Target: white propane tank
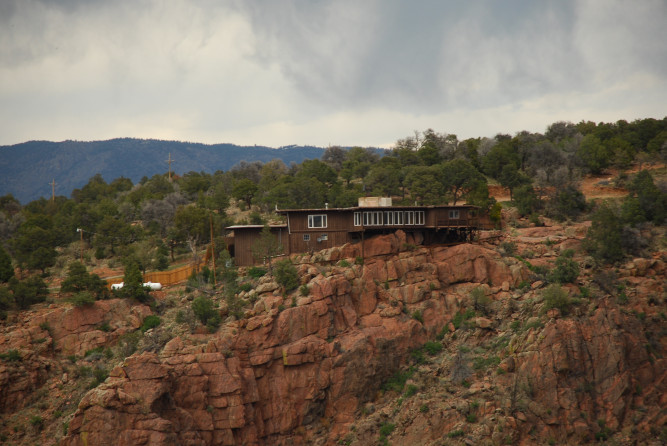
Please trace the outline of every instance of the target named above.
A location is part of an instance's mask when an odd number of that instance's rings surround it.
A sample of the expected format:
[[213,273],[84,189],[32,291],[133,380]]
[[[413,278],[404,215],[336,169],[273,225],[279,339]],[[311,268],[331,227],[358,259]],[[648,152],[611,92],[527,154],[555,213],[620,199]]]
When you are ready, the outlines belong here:
[[145,282],[147,283],[143,283],[143,286],[148,288],[153,291],[161,290],[162,288],[162,287],[161,283]]
[[112,290],[118,290],[123,288],[124,282],[123,282],[116,284],[112,284],[111,287]]

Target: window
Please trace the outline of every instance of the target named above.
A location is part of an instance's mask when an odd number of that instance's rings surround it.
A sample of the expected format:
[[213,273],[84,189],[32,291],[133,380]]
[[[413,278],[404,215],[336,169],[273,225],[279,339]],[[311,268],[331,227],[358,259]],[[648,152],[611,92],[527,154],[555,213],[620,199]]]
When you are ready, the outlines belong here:
[[449,219],[459,219],[460,217],[459,210],[449,210]]
[[362,224],[362,213],[360,212],[354,212],[354,226],[361,226]]
[[369,211],[363,213],[363,220],[364,226],[377,226],[383,224],[382,211]]
[[304,234],[303,237],[303,241],[310,241],[310,234]]
[[403,212],[401,211],[394,211],[394,220],[393,224],[396,225],[403,225]]
[[308,228],[326,228],[327,226],[327,215],[325,214],[320,214],[318,215],[308,215]]
[[408,225],[414,225],[414,211],[405,211],[404,215],[405,217],[405,224]]
[[415,211],[415,224],[418,225],[424,225],[424,211]]
[[384,224],[389,225],[394,225],[393,212],[391,211],[385,211],[384,214]]

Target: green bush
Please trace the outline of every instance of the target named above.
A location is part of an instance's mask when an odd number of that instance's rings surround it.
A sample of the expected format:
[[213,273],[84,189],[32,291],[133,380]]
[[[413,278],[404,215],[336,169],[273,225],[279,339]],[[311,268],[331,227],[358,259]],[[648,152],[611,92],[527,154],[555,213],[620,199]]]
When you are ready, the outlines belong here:
[[86,291],[92,294],[95,299],[100,299],[108,296],[108,290],[105,282],[96,274],[91,274],[87,272],[86,267],[81,263],[77,261],[71,263],[68,267],[67,277],[63,281],[61,285],[61,292],[69,292],[78,293]]
[[301,296],[306,297],[309,295],[309,289],[307,285],[305,284],[300,287],[300,292]]
[[75,294],[71,296],[68,300],[74,305],[78,307],[94,304],[96,300],[94,296],[90,292],[86,291],[82,291]]
[[9,362],[18,362],[22,360],[22,357],[19,351],[15,349],[11,349],[11,350],[4,354],[0,354],[0,359],[2,359]]
[[473,306],[476,311],[480,311],[482,314],[487,315],[490,310],[491,301],[486,295],[483,288],[477,287],[471,291],[471,297],[473,302]]
[[545,304],[545,310],[556,308],[560,310],[561,314],[566,315],[569,313],[570,308],[573,303],[566,291],[556,284],[552,284],[545,289],[542,294]]
[[254,267],[249,268],[248,273],[249,276],[256,279],[261,277],[265,275],[267,272],[266,268],[252,266]]
[[9,289],[13,295],[13,300],[20,309],[26,309],[33,305],[44,301],[48,295],[48,290],[46,284],[40,277],[32,276],[20,282],[15,276],[9,279]]
[[561,283],[571,283],[575,282],[579,275],[579,264],[564,252],[565,255],[562,255],[557,258],[555,264],[555,268],[547,275],[550,281]]
[[422,325],[424,322],[423,315],[421,311],[422,310],[415,310],[412,314],[413,319],[414,319],[421,323]]
[[431,341],[429,341],[424,344],[423,348],[428,354],[432,356],[436,355],[442,351],[443,347],[443,345],[439,342]]
[[299,279],[297,271],[295,267],[292,263],[290,259],[286,259],[276,262],[274,274],[277,283],[283,287],[285,291],[290,291],[296,288],[299,284]]
[[150,315],[146,317],[145,317],[143,321],[142,325],[140,328],[142,332],[145,332],[160,325],[161,321],[161,317],[154,315]]
[[221,322],[221,317],[217,308],[217,305],[209,298],[204,295],[193,300],[191,307],[195,315],[200,321],[204,325],[212,332],[218,328]]

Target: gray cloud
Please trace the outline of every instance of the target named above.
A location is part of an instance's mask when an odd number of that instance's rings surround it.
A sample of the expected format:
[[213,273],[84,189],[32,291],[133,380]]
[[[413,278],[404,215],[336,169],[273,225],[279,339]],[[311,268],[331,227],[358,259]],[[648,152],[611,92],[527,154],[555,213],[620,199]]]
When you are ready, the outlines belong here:
[[465,136],[479,136],[523,130],[543,131],[552,121],[590,119],[594,121],[662,117],[667,99],[667,3],[661,0],[636,2],[598,0],[533,2],[524,0],[463,2],[430,0],[259,1],[222,2],[207,0],[167,3],[154,0],[84,1],[11,0],[0,3],[0,145],[34,139],[100,139],[121,136],[151,137],[216,142],[257,143],[277,146],[291,143],[387,145],[417,129],[432,128]]

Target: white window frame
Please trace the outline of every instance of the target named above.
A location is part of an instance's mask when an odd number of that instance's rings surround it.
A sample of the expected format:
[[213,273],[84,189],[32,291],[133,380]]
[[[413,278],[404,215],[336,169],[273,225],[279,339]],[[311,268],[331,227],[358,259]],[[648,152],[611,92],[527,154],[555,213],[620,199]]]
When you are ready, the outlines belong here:
[[354,212],[354,226],[362,226],[362,212]]
[[449,219],[456,220],[460,219],[460,211],[458,210],[449,210]]
[[415,211],[415,225],[424,225],[424,220],[425,212],[423,211]]
[[[320,228],[327,228],[327,214],[310,214],[312,215],[308,215],[308,227],[309,229]],[[321,225],[315,225],[318,216],[321,223]]]
[[307,241],[306,242],[310,241],[310,234],[303,234],[303,241]]
[[363,213],[363,220],[364,226],[379,226],[383,225],[383,211],[367,211]]
[[406,211],[404,212],[405,220],[405,225],[414,225],[414,211]]
[[384,214],[384,224],[387,225],[394,225],[395,223],[394,224],[393,212],[391,211],[385,211]]
[[394,225],[403,225],[403,212],[401,211],[394,211],[394,218],[393,216]]

